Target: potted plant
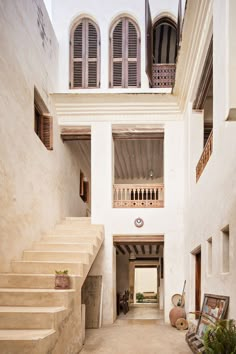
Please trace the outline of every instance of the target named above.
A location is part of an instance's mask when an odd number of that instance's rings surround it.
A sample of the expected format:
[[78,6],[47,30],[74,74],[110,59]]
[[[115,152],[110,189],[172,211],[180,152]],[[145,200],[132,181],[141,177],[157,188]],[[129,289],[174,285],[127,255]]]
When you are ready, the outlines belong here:
[[55,273],[55,289],[69,289],[70,287],[70,279],[68,274],[68,270],[56,270]]
[[141,303],[139,302],[143,302],[144,296],[143,294],[139,292],[140,293],[136,293],[136,296],[137,302]]
[[203,337],[204,342],[205,352],[207,354],[215,354],[213,353],[222,354],[236,354],[236,328],[235,321],[231,319],[232,320],[219,320],[214,324],[210,325]]

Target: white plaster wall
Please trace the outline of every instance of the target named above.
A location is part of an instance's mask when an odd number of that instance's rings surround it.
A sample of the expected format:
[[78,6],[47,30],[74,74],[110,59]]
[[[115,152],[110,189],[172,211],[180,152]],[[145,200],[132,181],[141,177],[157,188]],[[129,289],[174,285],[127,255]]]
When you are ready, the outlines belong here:
[[[228,18],[228,3],[215,0],[213,18],[214,53],[213,84],[213,153],[197,184],[194,180],[196,164],[188,163],[188,173],[192,187],[189,192],[185,210],[185,264],[187,283],[187,311],[194,311],[195,297],[195,287],[194,256],[190,253],[201,245],[202,259],[202,298],[205,293],[210,293],[230,296],[229,318],[236,318],[236,304],[234,300],[236,293],[235,271],[236,267],[235,251],[236,243],[236,223],[235,219],[236,209],[236,163],[235,159],[236,143],[235,137],[236,131],[235,122],[224,122],[226,112],[227,112],[229,93],[227,89],[228,78],[226,74],[227,53],[228,49],[225,36]],[[185,125],[191,139],[186,144],[186,157],[190,153],[189,159],[193,162],[200,147],[202,138],[197,131],[196,121],[194,115],[190,111],[186,113]],[[230,269],[228,273],[222,273],[222,236],[221,229],[228,225],[230,229],[230,253],[229,257]],[[208,258],[207,251],[207,240],[212,237],[212,274],[208,274],[207,267]]]
[[[80,166],[77,146],[73,143],[63,144],[60,138],[59,129],[54,117],[54,151],[48,151],[34,132],[34,86],[36,86],[50,111],[54,113],[49,94],[56,89],[57,81],[58,55],[58,44],[43,3],[41,0],[34,1],[28,0],[0,1],[0,25],[1,29],[0,38],[0,136],[1,143],[0,152],[0,224],[1,236],[0,259],[1,257],[0,271],[7,271],[11,260],[20,258],[22,250],[29,248],[34,240],[39,239],[40,235],[52,228],[59,219],[67,215],[85,215],[85,207],[79,196],[79,172]],[[44,26],[45,35],[42,39],[42,30],[39,26],[38,21]]]
[[[135,294],[137,294],[139,292],[143,293],[144,292],[152,292],[157,293],[157,268],[135,268]],[[135,295],[135,299],[136,299],[136,295]]]
[[[94,0],[87,1],[79,0],[52,0],[52,21],[59,43],[59,92],[67,92],[69,87],[69,39],[70,29],[73,22],[77,17],[86,15],[92,18],[99,26],[101,35],[101,89],[93,89],[73,90],[73,92],[79,92],[83,93],[88,92],[137,92],[150,91],[145,70],[145,1],[141,0],[137,0],[128,2],[125,0],[114,1],[104,0],[101,2]],[[109,89],[109,33],[110,27],[114,19],[121,14],[127,14],[134,18],[137,22],[141,31],[141,89]],[[173,17],[177,18],[177,12],[178,0],[160,1],[150,0],[150,6],[153,19],[163,12],[171,13]],[[158,89],[151,89],[152,92],[158,92]],[[170,89],[165,89],[164,91],[170,92]]]
[[[111,323],[115,316],[113,312],[115,301],[114,293],[112,291],[113,278],[115,275],[112,271],[113,258],[112,245],[113,244],[112,235],[127,235],[131,234],[140,235],[162,234],[165,240],[164,258],[165,321],[169,321],[169,311],[172,307],[171,302],[171,298],[173,294],[181,291],[184,279],[184,259],[183,255],[184,247],[183,203],[184,197],[184,172],[183,168],[184,156],[184,126],[182,121],[166,123],[164,127],[165,134],[164,149],[164,162],[165,208],[155,209],[118,209],[112,208],[112,187],[113,175],[112,136],[111,123],[103,122],[91,122],[92,128],[92,223],[103,223],[105,226],[105,241],[104,246],[99,256],[96,260],[91,271],[94,274],[103,274],[104,282],[104,286],[106,293],[104,294],[103,323]],[[137,217],[141,217],[144,221],[144,226],[141,228],[135,228],[134,221]]]

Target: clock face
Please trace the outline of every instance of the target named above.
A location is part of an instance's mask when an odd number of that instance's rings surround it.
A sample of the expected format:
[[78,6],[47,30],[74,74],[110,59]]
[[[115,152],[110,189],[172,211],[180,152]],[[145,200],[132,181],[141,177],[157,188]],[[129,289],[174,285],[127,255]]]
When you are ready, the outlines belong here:
[[136,218],[134,222],[135,226],[140,228],[141,227],[145,224],[144,223],[143,218],[142,220],[139,216],[138,218]]

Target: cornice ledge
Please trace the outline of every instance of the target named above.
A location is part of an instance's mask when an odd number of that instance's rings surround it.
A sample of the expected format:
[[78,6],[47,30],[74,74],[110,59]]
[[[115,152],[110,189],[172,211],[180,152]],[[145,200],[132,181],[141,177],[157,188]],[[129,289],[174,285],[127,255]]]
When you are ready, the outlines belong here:
[[193,100],[198,86],[201,75],[200,74],[203,67],[206,54],[212,37],[213,29],[213,0],[195,1],[197,0],[188,0],[183,28],[183,32],[181,48],[176,69],[176,78],[174,90],[174,94],[177,98],[178,104],[181,111],[185,111],[187,103]]

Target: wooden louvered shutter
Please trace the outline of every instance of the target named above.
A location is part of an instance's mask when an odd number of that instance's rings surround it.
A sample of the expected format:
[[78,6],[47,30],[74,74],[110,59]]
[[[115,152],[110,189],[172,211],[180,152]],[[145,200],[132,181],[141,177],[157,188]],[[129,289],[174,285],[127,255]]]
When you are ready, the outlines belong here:
[[88,19],[84,17],[74,30],[70,44],[71,44],[71,61],[72,59],[71,68],[71,88],[94,88],[99,87],[99,74],[100,45],[100,41],[98,31],[95,25]]
[[178,8],[178,12],[177,29],[177,40],[176,38],[177,42],[176,44],[177,46],[177,50],[179,49],[181,40],[182,32],[182,2],[183,1],[179,0]]
[[48,150],[52,150],[53,148],[53,117],[45,114],[46,115],[42,115],[41,120],[40,134],[40,138]]
[[135,26],[132,22],[127,19],[126,24],[126,34],[127,52],[127,61],[125,60],[127,74],[126,75],[126,83],[125,87],[140,87],[139,70],[139,66],[140,62],[139,57],[139,40],[137,30]]
[[114,87],[123,87],[124,85],[124,80],[123,59],[123,48],[124,44],[123,39],[124,25],[123,20],[120,20],[116,26],[115,27],[112,34],[112,44],[111,48],[112,52],[112,75],[111,82],[112,80],[111,86]]
[[98,37],[98,33],[96,28],[95,25],[88,20],[87,23],[87,31],[86,29],[87,37],[87,48],[86,52],[87,56],[86,58],[87,62],[87,66],[86,71],[87,72],[86,79],[87,87],[91,88],[93,87],[94,88],[99,87],[99,54],[100,50],[99,49],[100,41]]
[[84,80],[85,64],[84,66],[85,60],[85,46],[84,33],[85,35],[84,26],[84,22],[80,22],[74,31],[73,36],[71,43],[72,49],[71,47],[72,71],[71,75],[72,77],[71,84],[72,88],[80,88],[84,87]]
[[150,87],[152,87],[152,74],[153,54],[153,31],[151,15],[149,1],[147,0],[145,2],[145,21],[146,41],[146,73],[148,77]]

